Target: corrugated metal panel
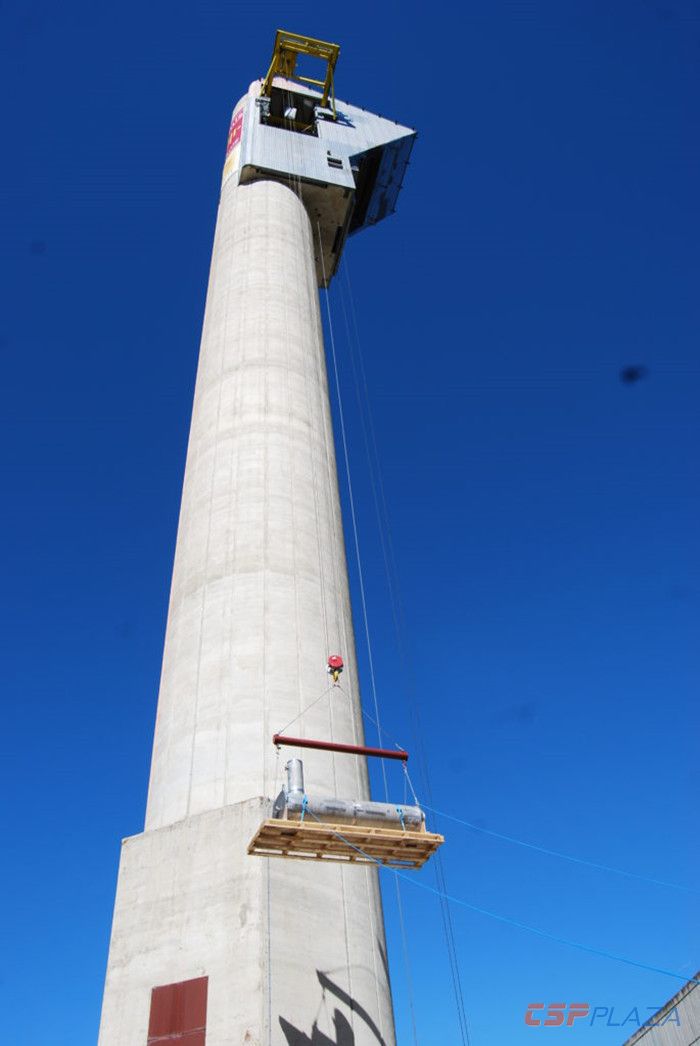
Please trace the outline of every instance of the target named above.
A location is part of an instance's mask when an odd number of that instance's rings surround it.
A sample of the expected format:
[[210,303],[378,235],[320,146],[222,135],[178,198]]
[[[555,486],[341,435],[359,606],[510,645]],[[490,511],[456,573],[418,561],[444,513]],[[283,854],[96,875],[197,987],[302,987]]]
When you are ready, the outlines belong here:
[[[314,224],[314,234],[320,238],[321,248],[316,257],[317,283],[325,286],[336,271],[347,234],[378,222],[394,211],[415,136],[414,130],[345,102],[337,102],[337,120],[320,117],[315,124],[315,133],[304,133],[274,123],[281,118],[272,112],[272,100],[260,98],[260,83],[256,80],[236,108],[230,131],[231,152],[224,167],[223,184],[232,176],[239,184],[264,179],[278,180],[286,183],[300,195]],[[290,84],[293,97],[319,97],[316,92],[299,90],[298,85]],[[274,78],[275,89],[287,83],[280,78]],[[244,116],[236,122],[236,113]]]
[[165,1046],[177,1042],[187,1046],[205,1046],[208,977],[203,977],[182,982],[157,987],[152,990],[147,1046]]
[[356,205],[350,225],[350,234],[374,224],[394,212],[414,141],[414,136],[407,136],[352,158],[353,162],[358,166],[357,192]]
[[394,212],[414,141],[414,137],[405,137],[385,146],[376,182],[367,213],[366,224],[374,224]]
[[[249,104],[246,132],[244,136],[241,167],[248,165],[270,171],[278,172],[291,178],[301,178],[327,184],[339,185],[345,188],[354,188],[354,180],[344,150],[344,162],[340,168],[328,164],[328,152],[333,158],[337,155],[332,150],[333,142],[324,141],[320,138],[301,134],[281,128],[261,124],[259,111],[254,101]],[[337,158],[343,161],[343,153]]]
[[649,1026],[636,1031],[630,1038],[625,1040],[623,1046],[630,1046],[639,1042],[639,1046],[692,1046],[700,1042],[700,971],[687,984],[650,1018],[648,1012],[640,1014],[642,1020],[649,1020]]
[[265,125],[260,120],[259,99],[253,85],[248,95],[241,144],[241,169],[247,165],[267,171],[279,172],[292,178],[299,178],[354,189],[354,180],[349,158],[381,146],[392,145],[395,150],[398,140],[405,139],[411,143],[416,134],[409,128],[344,102],[338,102],[338,120],[318,120],[317,135],[306,135],[278,127]]

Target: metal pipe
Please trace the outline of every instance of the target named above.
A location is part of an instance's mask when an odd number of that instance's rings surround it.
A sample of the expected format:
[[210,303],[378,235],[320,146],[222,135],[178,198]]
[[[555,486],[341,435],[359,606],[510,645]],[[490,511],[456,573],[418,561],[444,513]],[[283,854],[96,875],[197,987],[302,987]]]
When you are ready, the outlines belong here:
[[293,758],[288,761],[285,768],[287,772],[287,791],[288,797],[303,798],[305,790],[304,783],[303,764],[301,760],[297,758]]
[[287,815],[293,819],[300,819],[303,812],[325,823],[347,823],[370,825],[384,824],[414,831],[421,829],[424,821],[424,815],[421,809],[415,806],[401,806],[369,801],[346,800],[335,798],[322,798],[306,797],[288,794],[286,800]]
[[303,762],[296,757],[286,762],[287,789],[278,796],[273,807],[273,816],[277,818],[285,816],[301,820],[306,812],[323,822],[347,821],[354,824],[375,825],[381,823],[400,826],[405,830],[421,830],[424,822],[424,814],[418,806],[401,806],[378,802],[332,798],[311,798],[306,795],[304,784]]
[[284,745],[305,748],[323,750],[351,754],[399,760],[404,762],[408,761],[408,753],[401,749],[392,750],[370,747],[284,736],[276,733],[272,740],[276,746]]

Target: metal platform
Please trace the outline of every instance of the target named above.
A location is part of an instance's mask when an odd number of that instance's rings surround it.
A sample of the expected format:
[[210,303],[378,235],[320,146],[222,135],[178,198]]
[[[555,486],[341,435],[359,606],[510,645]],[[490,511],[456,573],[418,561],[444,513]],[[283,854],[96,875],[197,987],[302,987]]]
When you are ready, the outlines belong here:
[[281,818],[264,820],[248,846],[248,855],[339,862],[351,864],[380,864],[384,866],[409,869],[420,868],[444,841],[444,836],[426,831],[407,831],[350,824],[318,823]]

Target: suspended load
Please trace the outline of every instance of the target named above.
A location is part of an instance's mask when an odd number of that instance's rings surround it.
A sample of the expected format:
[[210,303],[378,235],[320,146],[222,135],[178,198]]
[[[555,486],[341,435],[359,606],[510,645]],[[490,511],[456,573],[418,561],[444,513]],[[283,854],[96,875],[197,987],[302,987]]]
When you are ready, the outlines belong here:
[[[426,831],[424,812],[416,805],[404,805],[308,796],[305,791],[302,760],[293,757],[286,763],[287,783],[273,803],[272,818],[263,821],[248,847],[249,855],[343,862],[351,864],[376,864],[403,869],[420,868],[444,841],[443,836]],[[295,746],[407,760],[407,753],[274,735],[275,745],[290,744]]]

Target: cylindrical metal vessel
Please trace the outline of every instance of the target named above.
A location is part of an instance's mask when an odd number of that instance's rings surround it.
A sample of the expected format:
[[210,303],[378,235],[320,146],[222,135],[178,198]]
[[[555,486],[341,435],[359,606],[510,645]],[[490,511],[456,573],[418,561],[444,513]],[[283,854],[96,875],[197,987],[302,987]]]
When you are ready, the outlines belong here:
[[302,759],[294,758],[286,763],[287,783],[286,791],[279,794],[272,809],[275,817],[286,815],[301,818],[307,814],[325,823],[346,822],[358,825],[373,825],[382,824],[397,828],[420,830],[425,822],[422,810],[417,806],[354,800],[334,797],[310,796],[306,794]]
[[352,801],[336,798],[307,798],[304,804],[304,796],[292,795],[287,797],[286,808],[288,813],[298,819],[306,814],[325,823],[350,823],[358,825],[382,825],[397,829],[404,827],[415,831],[422,827],[424,819],[421,809],[416,806],[399,806],[386,803]]
[[305,789],[302,759],[295,758],[288,761],[285,767],[287,775],[287,802],[291,797],[303,800]]
[[[246,856],[246,846],[263,810],[258,797],[274,797],[283,783],[283,768],[271,738],[328,688],[328,696],[294,724],[297,734],[362,745],[363,739],[348,583],[314,259],[314,226],[293,186],[270,180],[240,185],[225,184],[218,216],[195,394],[163,660],[145,834],[127,842],[122,858],[99,1046],[145,1046],[148,1015],[142,1000],[153,986],[197,976],[210,978],[206,1046],[281,1046],[309,1040],[324,997],[328,1040],[363,1046],[393,1046],[395,1041],[377,869],[334,867]],[[316,794],[370,798],[365,759],[316,751],[305,760],[306,786]],[[339,688],[331,687],[326,667],[329,653],[341,651],[347,665]]]

